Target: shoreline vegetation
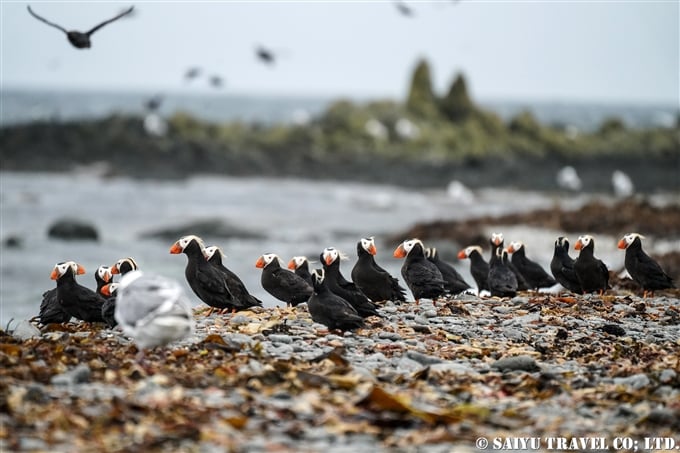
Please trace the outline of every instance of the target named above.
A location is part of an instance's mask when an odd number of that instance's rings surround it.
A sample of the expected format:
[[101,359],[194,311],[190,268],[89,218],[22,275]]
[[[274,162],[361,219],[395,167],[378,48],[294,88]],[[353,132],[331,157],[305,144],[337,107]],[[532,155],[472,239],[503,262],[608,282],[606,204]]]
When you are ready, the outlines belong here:
[[555,176],[565,165],[574,167],[581,179],[583,191],[611,192],[611,174],[618,169],[630,176],[637,192],[675,191],[679,189],[678,172],[680,165],[680,116],[668,127],[631,128],[618,118],[608,118],[592,131],[580,131],[566,124],[541,125],[531,112],[525,111],[506,121],[496,114],[480,107],[470,98],[465,77],[459,73],[443,97],[433,91],[428,63],[422,60],[414,70],[408,95],[403,102],[387,100],[356,103],[346,100],[333,101],[324,111],[300,124],[264,124],[233,121],[224,123],[204,121],[180,111],[159,119],[164,126],[150,130],[144,117],[113,115],[106,118],[56,123],[45,121],[3,127],[0,139],[3,154],[0,169],[11,171],[68,171],[78,167],[101,166],[106,174],[148,178],[180,178],[199,173],[239,176],[281,176],[388,183],[414,187],[441,187],[456,179],[469,187],[509,187],[538,190],[560,190]]

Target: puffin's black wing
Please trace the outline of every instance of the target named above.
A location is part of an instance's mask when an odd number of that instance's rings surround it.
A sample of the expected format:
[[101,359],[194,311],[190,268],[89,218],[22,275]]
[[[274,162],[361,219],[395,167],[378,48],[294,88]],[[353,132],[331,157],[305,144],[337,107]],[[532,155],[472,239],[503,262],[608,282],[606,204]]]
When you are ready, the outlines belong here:
[[207,267],[205,268],[200,268],[195,274],[198,282],[203,288],[211,293],[225,296],[232,300],[233,296],[228,287],[226,281],[225,276],[221,273],[217,271],[212,267]]
[[132,12],[135,6],[131,6],[130,8],[124,11],[116,16],[101,23],[97,25],[87,32],[86,31],[86,35],[90,36],[99,29],[108,24],[119,19],[120,18]]
[[33,12],[29,4],[27,7],[29,13],[35,18],[43,22],[48,25],[58,29],[60,30],[66,34],[68,34],[68,31],[59,25],[49,21],[40,16]]

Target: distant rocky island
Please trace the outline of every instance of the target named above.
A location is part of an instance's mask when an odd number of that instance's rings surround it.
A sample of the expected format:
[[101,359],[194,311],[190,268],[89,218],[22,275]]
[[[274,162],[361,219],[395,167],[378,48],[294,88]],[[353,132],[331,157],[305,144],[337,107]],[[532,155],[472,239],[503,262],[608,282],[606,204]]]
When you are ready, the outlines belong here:
[[608,118],[592,131],[580,131],[565,125],[540,123],[530,111],[524,111],[507,120],[477,105],[470,97],[464,75],[457,73],[446,94],[438,95],[433,88],[429,63],[421,60],[414,71],[405,101],[381,100],[361,103],[338,99],[316,116],[297,124],[219,123],[201,120],[179,110],[166,118],[156,116],[113,115],[106,118],[62,122],[44,121],[2,127],[0,137],[1,158],[0,169],[11,171],[68,171],[85,166],[101,168],[105,174],[149,178],[180,178],[199,173],[239,176],[283,176],[390,183],[415,187],[441,187],[455,179],[470,187],[513,187],[523,189],[560,190],[555,176],[565,167],[574,167],[584,191],[611,191],[611,174],[618,170],[628,175],[639,192],[678,190],[680,165],[680,116],[673,125],[639,128],[628,127],[620,118]]

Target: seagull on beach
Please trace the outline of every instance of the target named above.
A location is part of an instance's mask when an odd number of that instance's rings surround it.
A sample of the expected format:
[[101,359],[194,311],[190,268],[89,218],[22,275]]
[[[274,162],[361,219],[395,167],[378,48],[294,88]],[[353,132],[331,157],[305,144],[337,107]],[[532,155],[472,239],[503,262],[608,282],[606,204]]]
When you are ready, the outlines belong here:
[[136,270],[125,274],[121,280],[117,290],[115,318],[125,334],[131,336],[143,355],[144,349],[160,346],[185,338],[194,331],[194,319],[189,300],[180,284],[176,281],[157,274],[146,273]]
[[65,33],[69,42],[75,47],[79,49],[91,48],[91,35],[104,26],[121,18],[133,12],[134,5],[112,18],[102,22],[86,32],[75,31],[73,30],[70,31],[55,23],[49,21],[35,13],[30,6],[27,6],[28,11],[33,17],[46,24],[60,30]]

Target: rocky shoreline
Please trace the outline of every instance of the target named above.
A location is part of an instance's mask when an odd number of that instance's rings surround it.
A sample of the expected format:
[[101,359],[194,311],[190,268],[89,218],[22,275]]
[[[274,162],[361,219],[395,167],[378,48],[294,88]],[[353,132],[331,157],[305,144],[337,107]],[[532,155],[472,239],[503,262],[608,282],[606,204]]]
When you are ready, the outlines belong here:
[[475,442],[482,437],[490,442],[520,437],[538,437],[544,450],[548,438],[603,438],[607,445],[622,437],[642,443],[645,437],[677,437],[680,415],[680,292],[674,289],[644,300],[624,288],[615,287],[609,294],[580,296],[521,293],[513,299],[481,299],[468,294],[433,303],[386,303],[379,308],[384,318],[370,317],[366,327],[350,333],[327,332],[323,325],[313,324],[304,304],[295,308],[264,309],[206,317],[203,307],[194,312],[198,327],[194,337],[174,347],[149,351],[145,362],[136,362],[137,348],[118,331],[83,323],[44,326],[40,332],[28,323],[0,335],[0,395],[1,415],[0,448],[4,451],[296,451],[364,451],[370,449],[398,451],[476,451]]

